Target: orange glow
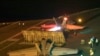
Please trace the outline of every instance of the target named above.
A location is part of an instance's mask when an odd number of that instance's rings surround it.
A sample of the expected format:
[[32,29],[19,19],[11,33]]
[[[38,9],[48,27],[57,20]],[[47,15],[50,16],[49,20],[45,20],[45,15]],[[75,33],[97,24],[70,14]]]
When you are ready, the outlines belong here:
[[67,23],[66,28],[70,30],[74,30],[83,29],[84,27],[84,26],[72,25],[68,24]]
[[53,24],[48,25],[44,24],[40,26],[43,28],[52,28],[56,26],[57,25]]

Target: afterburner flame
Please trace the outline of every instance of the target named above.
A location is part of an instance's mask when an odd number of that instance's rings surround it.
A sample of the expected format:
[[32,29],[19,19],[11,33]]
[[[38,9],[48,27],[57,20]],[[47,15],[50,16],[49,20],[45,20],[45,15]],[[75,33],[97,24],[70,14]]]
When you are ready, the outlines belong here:
[[56,27],[58,26],[55,27],[47,30],[50,31],[54,31],[61,30],[61,27]]

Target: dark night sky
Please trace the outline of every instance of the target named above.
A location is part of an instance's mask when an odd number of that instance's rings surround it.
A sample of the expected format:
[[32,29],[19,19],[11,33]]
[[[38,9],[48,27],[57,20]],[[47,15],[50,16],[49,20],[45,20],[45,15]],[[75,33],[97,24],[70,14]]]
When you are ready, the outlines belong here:
[[85,10],[89,9],[96,8],[100,7],[99,5],[99,1],[95,0],[58,0],[52,1],[54,0],[47,0],[49,1],[45,0],[47,1],[41,0],[36,1],[32,0],[16,0],[16,1],[14,0],[12,1],[1,1],[0,4],[0,21],[15,20],[17,20],[24,19],[22,20],[27,19],[36,19],[45,18],[49,18],[55,16],[63,15],[65,14],[69,14]]

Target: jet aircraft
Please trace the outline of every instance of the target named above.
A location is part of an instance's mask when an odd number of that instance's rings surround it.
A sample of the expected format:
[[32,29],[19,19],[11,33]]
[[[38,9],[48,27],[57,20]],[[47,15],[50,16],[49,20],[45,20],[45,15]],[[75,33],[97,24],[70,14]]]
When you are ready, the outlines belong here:
[[70,23],[66,23],[68,22],[68,18],[67,17],[63,17],[63,20],[61,24],[59,26],[59,24],[55,18],[53,18],[55,22],[55,24],[42,24],[41,27],[42,29],[46,29],[48,31],[57,31],[62,29],[63,28],[69,30],[77,30],[85,28],[85,26],[81,26],[72,24]]

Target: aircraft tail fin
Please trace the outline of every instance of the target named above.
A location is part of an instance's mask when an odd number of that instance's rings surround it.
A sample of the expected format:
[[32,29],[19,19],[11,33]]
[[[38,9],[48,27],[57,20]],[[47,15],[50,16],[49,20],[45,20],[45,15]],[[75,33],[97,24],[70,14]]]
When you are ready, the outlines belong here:
[[54,16],[53,19],[56,25],[58,25],[56,20]]
[[63,18],[63,21],[61,25],[64,26],[65,26],[68,19],[69,18],[64,17],[66,18]]

